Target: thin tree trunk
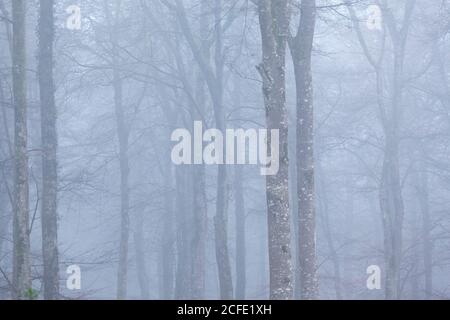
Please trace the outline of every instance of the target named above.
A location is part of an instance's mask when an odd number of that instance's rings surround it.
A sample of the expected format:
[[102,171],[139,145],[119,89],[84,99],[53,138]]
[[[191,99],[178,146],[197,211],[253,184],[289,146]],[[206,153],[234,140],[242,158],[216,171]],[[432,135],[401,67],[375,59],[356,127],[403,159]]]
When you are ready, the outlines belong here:
[[[288,1],[284,0],[271,1],[267,0],[259,0],[258,5],[258,10],[262,41],[263,62],[257,67],[263,80],[263,91],[266,114],[266,122],[268,130],[279,130],[280,145],[279,152],[279,170],[277,174],[266,177],[266,194],[268,222],[269,254],[270,284],[270,299],[292,299],[293,291],[292,263],[291,259],[290,234],[289,198],[288,185],[288,122],[285,91],[285,57],[290,15],[288,5]],[[268,139],[268,149],[272,149],[272,140]]]
[[[246,218],[246,214],[243,182],[244,176],[243,167],[240,165],[236,165],[234,172],[234,179],[233,183],[234,197],[234,202],[236,237],[236,242],[235,246],[236,254],[235,266],[236,270],[236,289],[235,296],[237,300],[244,300],[246,295]],[[236,115],[239,119],[241,116],[240,111],[241,101],[241,83],[239,77],[233,78],[234,88],[233,95],[234,99],[233,103],[236,110],[237,110]]]
[[327,243],[329,251],[329,255],[333,265],[334,273],[334,286],[337,300],[342,300],[342,286],[341,265],[339,257],[333,239],[333,234],[330,221],[330,217],[328,205],[328,192],[323,174],[323,170],[319,160],[319,161],[317,172],[318,170],[318,176],[319,184],[317,189],[320,196],[319,199],[319,204],[318,211],[321,218],[325,236]]
[[[2,163],[0,170],[0,175],[2,178],[0,185],[0,256],[2,256],[7,232],[8,232],[12,216],[11,208],[14,204],[13,197],[10,188],[10,178],[12,178],[11,171],[11,161]],[[1,111],[0,115],[2,118],[3,132],[6,141],[8,158],[12,158],[14,153],[13,144],[10,134],[8,122],[9,122],[8,116],[6,110],[6,105],[2,102],[6,102],[4,92],[2,80],[0,78],[0,93]]]
[[172,189],[173,188],[172,177],[172,167],[167,164],[166,171],[166,180],[169,185],[169,190],[164,194],[165,214],[163,225],[162,246],[161,258],[163,270],[162,271],[162,299],[170,299],[173,297],[174,281],[174,223],[174,210],[173,197],[174,193]]
[[432,299],[433,293],[433,245],[431,237],[431,221],[429,203],[429,185],[425,150],[421,149],[421,158],[419,161],[419,189],[418,196],[422,220],[422,230],[423,252],[423,258],[425,278],[425,299]]
[[125,122],[125,117],[122,102],[122,81],[119,73],[117,69],[114,70],[114,99],[117,128],[117,132],[119,143],[120,180],[121,207],[120,214],[120,235],[119,258],[117,293],[117,299],[126,299],[127,293],[128,246],[129,238],[129,187],[128,183],[129,175],[128,146],[128,131]]
[[400,298],[400,271],[402,252],[402,239],[404,208],[401,185],[399,153],[400,145],[399,133],[402,117],[403,71],[406,43],[411,22],[412,13],[416,4],[416,0],[405,1],[403,20],[400,24],[394,17],[391,10],[388,6],[387,1],[383,0],[380,4],[383,15],[384,26],[390,34],[393,48],[393,66],[389,96],[389,103],[385,103],[385,97],[383,83],[382,67],[385,50],[384,46],[385,40],[382,41],[383,45],[380,56],[376,60],[372,55],[362,33],[354,10],[348,0],[347,6],[355,26],[359,42],[368,61],[375,70],[377,77],[377,99],[385,137],[384,157],[379,190],[379,200],[383,222],[385,266],[386,270],[385,285],[385,295],[387,300],[395,300]]
[[[194,198],[194,222],[193,227],[194,229],[193,240],[192,283],[192,298],[198,300],[203,299],[205,292],[206,245],[207,229],[207,209],[205,185],[205,166],[201,164],[195,166],[193,170],[194,175],[193,179],[194,187],[193,185],[194,190],[193,194]],[[194,114],[197,121],[202,121],[205,107],[205,85],[201,75],[197,74],[196,100],[200,110]],[[202,30],[206,31],[206,27]]]
[[144,230],[143,232],[144,224],[143,213],[140,209],[136,216],[135,230],[134,235],[134,241],[136,256],[136,264],[138,281],[140,290],[141,298],[144,300],[148,300],[150,296],[149,280],[147,271],[146,258],[146,254],[144,243]]
[[58,182],[57,169],[57,140],[56,121],[57,115],[55,103],[53,73],[53,53],[54,31],[54,0],[40,0],[40,7],[39,34],[39,77],[41,108],[41,137],[43,153],[42,160],[42,175],[43,181],[41,222],[42,226],[42,244],[44,269],[43,271],[44,299],[49,300],[59,299],[59,273],[57,235],[58,216],[57,215],[57,186]]
[[[223,82],[224,62],[223,51],[222,0],[215,0],[214,5],[215,33],[215,43],[214,70],[199,46],[197,45],[188,21],[182,0],[176,0],[175,8],[178,20],[180,24],[181,30],[187,41],[208,87],[211,98],[213,104],[214,114],[217,129],[224,133],[225,125],[225,116],[223,102]],[[225,165],[219,165],[217,179],[216,208],[216,214],[214,218],[215,246],[220,288],[220,295],[222,299],[228,300],[233,298],[233,286],[227,239],[227,209],[228,204],[227,187],[227,171]]]
[[[205,275],[206,267],[207,217],[207,208],[205,182],[205,166],[202,164],[194,166],[194,227],[192,273],[192,299],[203,299],[205,294],[206,279]],[[198,70],[196,76],[195,99],[198,107],[194,110],[194,121],[203,121],[206,108],[206,100],[205,83],[201,70]],[[201,39],[201,50],[205,58],[209,60],[209,52],[207,40],[208,36],[208,11],[207,6],[208,0],[201,0],[201,18],[199,23]]]
[[117,276],[117,299],[122,300],[127,298],[128,266],[129,236],[130,231],[129,202],[130,197],[129,190],[129,159],[128,155],[129,141],[129,130],[126,122],[126,118],[123,103],[123,81],[120,66],[119,55],[117,51],[119,47],[119,17],[121,10],[121,1],[117,0],[113,3],[115,16],[113,17],[107,3],[104,3],[105,11],[111,32],[109,36],[112,47],[112,57],[113,77],[112,82],[114,93],[114,106],[116,125],[116,132],[119,144],[120,189],[120,201],[121,205],[120,212],[120,231],[119,258]]
[[[294,269],[294,275],[293,298],[298,301],[301,297],[301,286],[299,261],[300,250],[299,245],[299,225],[298,212],[297,189],[297,180],[296,161],[289,162],[289,180],[290,203],[291,203],[290,208],[292,219],[292,228],[294,235],[293,234],[294,239],[292,239],[293,249],[293,253],[295,249],[295,260],[293,260]],[[295,147],[296,143],[291,140],[290,143],[294,145],[289,147],[291,151],[290,155],[295,155],[289,158],[296,158],[296,154]]]
[[26,298],[26,293],[32,289],[29,226],[29,199],[28,176],[27,133],[27,113],[26,90],[26,43],[25,27],[26,0],[14,0],[12,4],[13,30],[13,87],[15,118],[15,157],[14,210],[13,233],[14,252],[13,265],[13,298],[18,299],[22,299]]
[[191,291],[191,268],[189,257],[191,250],[191,243],[189,233],[191,225],[190,226],[191,207],[188,201],[189,197],[189,191],[191,187],[189,174],[191,173],[189,168],[182,168],[178,167],[176,170],[177,202],[177,213],[176,217],[177,225],[177,262],[175,288],[175,299],[189,299]]
[[246,241],[245,237],[246,219],[243,183],[243,173],[242,166],[236,166],[234,179],[235,209],[236,238],[236,300],[244,300],[246,291]]
[[[228,224],[228,199],[227,176],[227,170],[225,165],[218,165],[216,203],[216,214],[214,218],[215,232],[215,240],[216,256],[219,272],[220,294],[222,300],[229,300],[233,299],[233,286],[231,268],[228,247],[228,234],[227,230]],[[215,28],[215,55],[214,59],[215,63],[215,80],[213,93],[212,97],[214,106],[214,112],[217,128],[221,132],[225,132],[225,113],[223,103],[223,74],[224,70],[223,49],[222,9],[222,0],[215,0],[214,12]],[[225,154],[225,144],[223,144],[223,154]]]

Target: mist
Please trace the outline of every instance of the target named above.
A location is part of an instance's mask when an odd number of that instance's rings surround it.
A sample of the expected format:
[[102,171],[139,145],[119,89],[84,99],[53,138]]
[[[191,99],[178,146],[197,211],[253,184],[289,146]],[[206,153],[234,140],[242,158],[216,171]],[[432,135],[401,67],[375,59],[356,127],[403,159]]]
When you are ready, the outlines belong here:
[[402,300],[437,300],[450,298],[450,4],[449,0],[112,0],[39,0],[0,0],[0,299],[235,300]]

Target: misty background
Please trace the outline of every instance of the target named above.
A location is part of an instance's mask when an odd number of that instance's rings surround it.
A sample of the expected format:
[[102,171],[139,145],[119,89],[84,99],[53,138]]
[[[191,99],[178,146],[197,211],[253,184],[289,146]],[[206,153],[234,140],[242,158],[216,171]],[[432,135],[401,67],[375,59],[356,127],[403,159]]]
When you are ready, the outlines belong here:
[[[450,291],[450,2],[446,0],[291,0],[122,0],[0,1],[0,298],[144,299],[449,299]],[[171,133],[178,128],[192,129],[194,121],[202,121],[205,128],[234,128],[253,129],[285,127],[281,135],[281,171],[270,179],[260,175],[260,165],[209,166],[205,165],[173,165]],[[66,267],[77,264],[81,271],[81,290],[68,290]],[[367,267],[380,266],[381,288],[369,291]],[[279,54],[267,55],[271,42],[263,27],[267,23],[276,36],[274,42]],[[80,29],[76,24],[76,10],[65,11],[72,5],[80,9]],[[51,149],[57,153],[57,173],[52,167]],[[21,199],[19,184],[29,188],[29,195]],[[26,5],[22,16],[19,4],[14,15],[13,2]],[[381,18],[373,17],[373,5],[380,9]],[[49,99],[54,91],[54,108],[47,108]],[[26,127],[25,140],[16,129]],[[19,106],[28,113],[18,118]],[[276,185],[286,193],[272,193]],[[272,19],[265,19],[266,10],[271,11]],[[314,43],[308,51],[308,38]]]

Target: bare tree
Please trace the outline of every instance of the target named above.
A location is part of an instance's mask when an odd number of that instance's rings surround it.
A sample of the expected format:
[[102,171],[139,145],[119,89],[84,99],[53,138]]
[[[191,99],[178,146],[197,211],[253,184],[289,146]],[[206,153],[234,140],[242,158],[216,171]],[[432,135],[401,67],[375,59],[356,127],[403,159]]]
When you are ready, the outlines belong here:
[[53,53],[54,31],[54,0],[40,0],[40,7],[39,34],[39,77],[41,108],[41,123],[42,159],[42,177],[43,181],[42,198],[42,212],[41,216],[42,232],[42,244],[44,267],[43,283],[44,285],[44,299],[51,300],[59,298],[59,275],[57,230],[58,226],[57,203],[57,190],[58,186],[57,163],[57,142],[56,121],[57,115],[55,103],[53,73]]
[[[262,62],[257,68],[263,80],[263,91],[266,115],[266,125],[269,130],[275,129],[279,131],[280,144],[279,163],[279,169],[278,174],[266,177],[266,192],[268,223],[269,253],[270,283],[270,299],[291,299],[293,294],[293,284],[290,240],[290,226],[288,180],[288,121],[286,103],[285,72],[286,65],[285,60],[290,17],[289,0],[258,0],[257,3],[262,41]],[[272,142],[268,138],[268,147],[271,148]]]
[[[183,34],[186,39],[205,80],[213,104],[214,116],[217,128],[223,132],[226,126],[225,119],[225,114],[223,102],[224,86],[224,62],[223,41],[222,0],[215,0],[213,9],[215,26],[214,31],[215,36],[214,61],[212,66],[206,58],[204,52],[194,38],[191,28],[187,19],[183,1],[177,0],[174,8]],[[227,187],[227,171],[225,165],[219,165],[218,169],[217,184],[216,214],[214,219],[215,241],[217,266],[219,271],[220,295],[222,299],[232,299],[233,295],[233,287],[227,240],[227,217],[226,215],[228,202]]]
[[302,0],[301,5],[301,15],[296,36],[289,37],[289,47],[291,52],[294,68],[297,96],[296,100],[297,110],[297,149],[297,186],[299,247],[298,252],[301,293],[301,298],[306,300],[319,299],[316,257],[316,222],[314,176],[314,122],[313,89],[311,65],[311,60],[316,19],[316,0]]
[[25,299],[28,291],[32,290],[29,224],[29,201],[28,174],[27,133],[26,63],[26,46],[25,42],[26,34],[25,18],[26,14],[26,0],[12,1],[13,37],[13,85],[15,120],[15,151],[14,206],[13,235],[14,250],[13,267],[13,297],[17,299]]

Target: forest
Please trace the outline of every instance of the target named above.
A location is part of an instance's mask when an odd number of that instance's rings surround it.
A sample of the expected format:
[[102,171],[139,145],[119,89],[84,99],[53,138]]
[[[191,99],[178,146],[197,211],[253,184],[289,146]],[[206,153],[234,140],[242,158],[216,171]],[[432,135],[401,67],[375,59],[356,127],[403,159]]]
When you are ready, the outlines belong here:
[[0,0],[0,300],[450,300],[450,0]]

